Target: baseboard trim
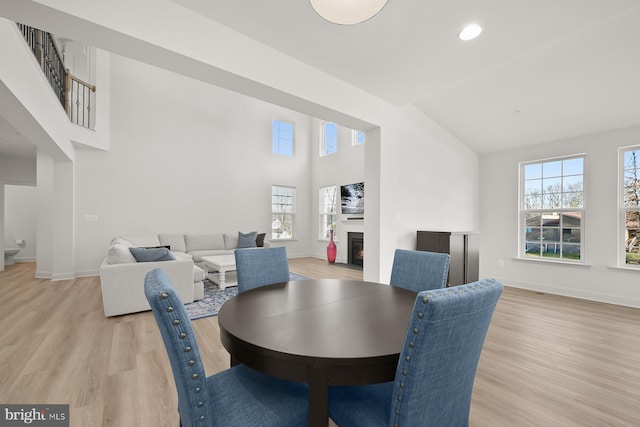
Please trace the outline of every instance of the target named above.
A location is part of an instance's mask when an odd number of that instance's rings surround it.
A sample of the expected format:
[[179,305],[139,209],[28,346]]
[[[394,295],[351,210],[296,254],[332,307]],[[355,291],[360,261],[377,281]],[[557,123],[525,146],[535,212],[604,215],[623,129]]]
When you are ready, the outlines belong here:
[[88,277],[99,276],[99,270],[80,270],[82,271],[78,271],[75,273],[75,277]]
[[585,300],[635,308],[640,308],[640,298],[619,297],[619,296],[603,293],[586,291],[573,288],[567,288],[540,283],[524,282],[505,279],[497,277],[495,278],[502,282],[505,286],[556,295]]
[[40,279],[48,279],[50,280],[52,276],[52,273],[49,271],[36,271],[35,276],[35,278]]

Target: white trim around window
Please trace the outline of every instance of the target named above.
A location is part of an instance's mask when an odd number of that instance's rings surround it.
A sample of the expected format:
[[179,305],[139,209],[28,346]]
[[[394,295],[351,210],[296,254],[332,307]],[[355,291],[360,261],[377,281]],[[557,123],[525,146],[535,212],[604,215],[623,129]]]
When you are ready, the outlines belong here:
[[292,157],[294,153],[295,127],[294,123],[277,120],[272,120],[272,153],[285,156]]
[[618,217],[618,267],[634,269],[640,269],[640,145],[625,147],[619,148],[619,164]]
[[296,202],[296,188],[288,186],[272,185],[272,223],[271,240],[293,240],[295,237],[295,224]]
[[365,132],[358,130],[352,129],[352,146],[362,145],[364,144],[366,139],[366,135]]
[[338,199],[338,189],[337,185],[330,185],[332,186],[321,187],[319,190],[319,239],[326,240],[330,238],[330,230],[335,230],[336,224],[337,205]]
[[337,124],[332,122],[328,122],[322,121],[320,127],[320,155],[321,157],[336,153],[338,148],[338,137],[339,129]]
[[521,259],[585,264],[584,231],[585,216],[584,165],[585,154],[576,155],[521,163],[519,167],[520,184],[519,189],[519,252],[517,256]]

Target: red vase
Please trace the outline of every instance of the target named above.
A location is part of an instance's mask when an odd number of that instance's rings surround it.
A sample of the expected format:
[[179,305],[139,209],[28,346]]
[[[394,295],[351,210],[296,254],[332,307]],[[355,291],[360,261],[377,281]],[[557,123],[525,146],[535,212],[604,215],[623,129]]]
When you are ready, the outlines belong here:
[[334,230],[330,230],[330,239],[329,243],[327,247],[327,258],[329,263],[331,264],[335,263],[337,251],[337,248],[333,238],[334,234]]

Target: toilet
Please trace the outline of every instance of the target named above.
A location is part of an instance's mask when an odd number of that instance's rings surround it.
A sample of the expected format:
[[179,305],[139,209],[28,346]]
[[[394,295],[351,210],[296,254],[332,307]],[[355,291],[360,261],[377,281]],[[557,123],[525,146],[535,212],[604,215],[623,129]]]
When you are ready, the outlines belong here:
[[15,258],[14,260],[15,255],[19,253],[19,248],[8,248],[4,250],[4,264],[7,265],[11,265],[15,264]]

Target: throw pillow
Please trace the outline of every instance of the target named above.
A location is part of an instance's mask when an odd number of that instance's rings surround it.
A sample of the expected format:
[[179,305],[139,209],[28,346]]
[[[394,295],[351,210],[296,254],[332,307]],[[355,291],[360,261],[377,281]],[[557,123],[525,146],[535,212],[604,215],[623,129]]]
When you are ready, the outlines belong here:
[[164,248],[153,248],[131,247],[129,249],[132,254],[137,262],[147,262],[164,261],[175,260],[176,258],[168,249]]
[[264,247],[264,241],[266,234],[267,233],[261,233],[257,235],[256,240],[256,246],[259,247]]
[[257,232],[244,233],[238,232],[238,248],[248,248],[257,247],[256,242]]

